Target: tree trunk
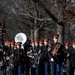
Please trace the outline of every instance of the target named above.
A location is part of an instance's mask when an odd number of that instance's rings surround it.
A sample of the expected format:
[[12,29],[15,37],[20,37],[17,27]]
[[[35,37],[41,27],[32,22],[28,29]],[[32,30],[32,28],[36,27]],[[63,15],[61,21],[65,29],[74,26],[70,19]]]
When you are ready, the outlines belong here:
[[31,31],[31,40],[33,40],[33,33],[34,33],[32,28]]
[[59,40],[58,41],[63,44],[64,38],[64,27],[59,25],[57,25],[57,34],[59,34]]
[[[39,30],[37,26],[38,24],[37,20],[35,18],[34,20],[34,25],[35,23],[34,28],[34,40],[38,39],[38,30]],[[34,14],[36,18],[38,15],[38,13],[36,9],[37,9],[37,4],[35,2],[35,8],[36,6]]]
[[[57,24],[57,32],[59,35],[59,40],[58,41],[63,44],[64,40],[64,24],[62,25]],[[64,8],[63,10],[63,5],[59,5],[58,17],[59,21],[62,21],[63,19],[63,12]]]
[[39,36],[38,32],[38,28],[35,28],[34,31],[34,40],[38,39],[39,37],[37,36]]
[[33,29],[31,29],[31,40],[35,40],[39,38],[39,34],[38,33],[39,29],[37,28]]

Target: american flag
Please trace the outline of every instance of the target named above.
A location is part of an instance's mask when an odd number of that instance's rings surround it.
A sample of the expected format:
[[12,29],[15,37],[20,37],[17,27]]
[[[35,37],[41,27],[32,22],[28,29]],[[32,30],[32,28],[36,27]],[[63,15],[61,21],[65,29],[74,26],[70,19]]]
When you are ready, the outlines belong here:
[[2,27],[2,37],[4,41],[6,37],[6,29],[5,24],[5,20],[3,20]]
[[1,41],[2,33],[2,24],[0,22],[0,39]]
[[0,39],[2,44],[3,44],[6,37],[6,32],[5,25],[5,21],[3,20],[0,24]]

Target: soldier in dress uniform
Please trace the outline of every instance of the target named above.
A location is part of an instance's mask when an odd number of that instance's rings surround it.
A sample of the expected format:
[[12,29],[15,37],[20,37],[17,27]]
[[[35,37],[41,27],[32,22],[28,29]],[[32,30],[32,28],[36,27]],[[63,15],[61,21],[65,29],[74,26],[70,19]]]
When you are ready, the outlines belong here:
[[31,41],[30,44],[30,46],[27,51],[26,54],[28,60],[27,64],[28,62],[27,68],[28,66],[28,74],[32,75],[30,74],[32,74],[31,70],[32,68],[31,64],[32,58],[32,50],[34,47],[34,41]]
[[44,40],[44,43],[43,48],[41,52],[40,62],[42,69],[41,70],[41,74],[44,75],[50,75],[50,65],[49,61],[50,57],[49,59],[48,48],[48,40],[50,39],[47,38],[42,39]]
[[14,53],[13,61],[14,65],[13,72],[14,75],[18,75],[18,52],[17,47],[17,43],[14,44],[14,48],[13,55]]
[[10,65],[11,75],[14,75],[14,52],[13,54],[14,50],[14,44],[15,44],[14,40],[11,40],[10,43],[10,49],[11,47],[10,52]]
[[40,52],[39,61],[39,75],[43,75],[42,74],[44,70],[43,69],[43,65],[40,60],[42,51],[43,51],[43,40],[39,40],[39,49],[41,53]]
[[23,51],[25,50],[21,49],[21,45],[22,43],[21,42],[17,42],[17,46],[18,54],[18,75],[22,75],[23,71],[22,73],[23,70],[22,69],[25,63],[25,55]]
[[7,55],[11,54],[10,53],[10,41],[9,40],[5,40],[4,43],[3,51],[6,52]]
[[69,75],[70,73],[70,66],[69,68],[70,62],[70,52],[69,54],[70,48],[69,49],[70,45],[70,44],[67,40],[64,44],[65,45],[64,48],[64,72],[66,72],[66,75]]
[[30,65],[29,58],[27,55],[27,51],[28,52],[31,46],[30,43],[31,45],[31,40],[26,40],[28,41],[24,44],[24,48],[23,52],[25,56],[24,55],[25,59],[25,65],[22,70],[25,70],[25,74],[28,75],[29,75],[30,71],[29,73],[30,69]]
[[40,54],[41,50],[39,48],[39,41],[37,40],[35,40],[35,50],[36,50],[35,54],[35,58],[36,70],[36,75],[39,75],[39,64]]
[[58,34],[54,34],[53,37],[53,42],[51,46],[52,50],[51,51],[52,58],[51,56],[51,69],[52,75],[61,75],[62,65],[62,64],[64,60],[64,54],[62,44],[59,43],[58,40],[59,35]]
[[43,40],[39,40],[39,53],[40,51],[39,61],[40,63],[41,52],[42,54],[43,48],[43,43],[44,45]]
[[20,50],[21,46],[21,42],[16,42],[15,45],[16,45],[16,49],[14,51],[14,69],[15,73],[14,71],[15,74],[13,75],[21,75],[21,70],[20,59],[19,61],[20,57],[20,54],[23,52],[19,52],[22,50]]
[[10,62],[11,63],[13,63],[13,57],[14,45],[14,41],[12,40],[10,44],[11,49],[10,50],[10,59],[11,57]]
[[27,53],[28,57],[29,57],[30,67],[30,75],[36,75],[36,66],[34,58],[34,53],[36,52],[35,47],[35,42],[33,41],[31,41],[31,45],[30,49]]
[[71,45],[72,43],[72,49],[70,49],[70,75],[74,75],[75,65],[75,40],[73,41],[72,41]]
[[5,40],[4,42],[3,53],[3,74],[6,75],[6,72],[8,69],[10,62],[9,63],[10,57],[10,41],[9,40]]

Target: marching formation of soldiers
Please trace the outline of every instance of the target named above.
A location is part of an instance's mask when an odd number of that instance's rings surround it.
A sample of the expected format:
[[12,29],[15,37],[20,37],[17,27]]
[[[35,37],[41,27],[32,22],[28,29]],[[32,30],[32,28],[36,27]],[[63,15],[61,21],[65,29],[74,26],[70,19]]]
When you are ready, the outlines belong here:
[[23,42],[17,42],[6,40],[4,42],[4,46],[0,46],[0,63],[1,69],[3,73],[3,75],[74,75],[75,65],[75,43],[74,39],[71,43],[71,45],[69,42],[65,42],[63,46],[62,44],[58,42],[59,35],[58,34],[54,34],[53,37],[53,41],[54,42],[50,43],[49,38],[45,38],[41,40],[35,40],[30,42],[29,45],[25,44],[24,47],[24,49],[21,48],[21,43]]

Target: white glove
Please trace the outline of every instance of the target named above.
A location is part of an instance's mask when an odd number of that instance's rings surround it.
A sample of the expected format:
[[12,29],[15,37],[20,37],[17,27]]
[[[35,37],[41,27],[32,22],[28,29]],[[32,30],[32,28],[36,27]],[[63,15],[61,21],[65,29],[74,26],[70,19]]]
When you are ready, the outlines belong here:
[[67,57],[69,57],[69,54],[67,54]]
[[51,58],[51,61],[54,62],[54,60],[55,59]]

